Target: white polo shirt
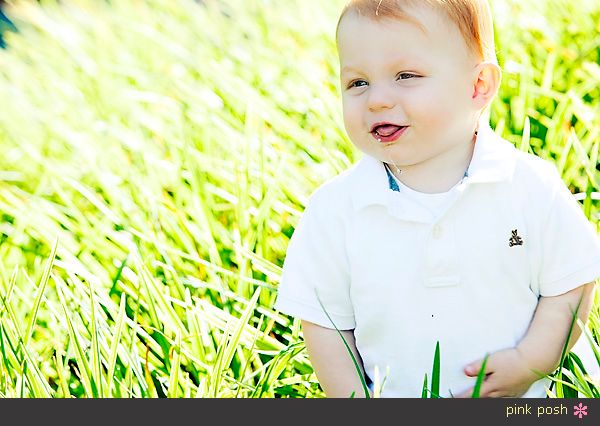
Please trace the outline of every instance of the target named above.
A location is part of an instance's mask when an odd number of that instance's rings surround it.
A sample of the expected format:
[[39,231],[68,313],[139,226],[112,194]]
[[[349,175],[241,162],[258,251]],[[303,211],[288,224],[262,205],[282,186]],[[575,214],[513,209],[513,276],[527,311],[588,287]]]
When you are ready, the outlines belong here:
[[[452,190],[451,199],[437,215],[400,191],[390,189],[384,163],[366,155],[352,167],[319,187],[312,195],[289,243],[275,307],[283,312],[328,328],[334,328],[321,306],[317,295],[338,329],[354,329],[357,347],[369,377],[373,378],[376,365],[381,375],[389,368],[382,397],[420,397],[425,373],[430,381],[436,342],[440,342],[441,367],[440,394],[445,397],[459,394],[474,385],[475,379],[463,375],[464,366],[493,352],[515,346],[526,333],[540,296],[559,295],[600,277],[600,240],[579,205],[561,179],[552,163],[519,151],[486,125],[480,127],[467,177]],[[533,385],[523,397],[545,397],[550,380],[542,379]],[[583,336],[576,345],[588,344]]]

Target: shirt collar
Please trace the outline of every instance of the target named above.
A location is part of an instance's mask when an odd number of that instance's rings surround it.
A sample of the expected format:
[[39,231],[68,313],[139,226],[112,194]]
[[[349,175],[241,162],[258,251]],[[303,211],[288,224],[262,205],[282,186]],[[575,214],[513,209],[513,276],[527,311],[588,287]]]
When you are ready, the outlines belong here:
[[[516,148],[509,142],[503,139],[492,130],[488,123],[480,123],[473,155],[468,171],[468,176],[463,182],[463,189],[470,184],[510,181],[513,175],[516,159],[515,155]],[[384,163],[368,155],[364,154],[355,167],[354,174],[354,183],[352,187],[352,200],[355,211],[372,204],[388,205],[390,197],[394,195],[394,191],[390,189],[388,177]]]
[[[384,164],[384,167],[388,178],[389,188],[394,191],[396,192],[400,192],[399,182],[395,176],[390,172],[389,166]],[[463,179],[467,177],[468,177],[468,169],[467,169],[464,174]]]

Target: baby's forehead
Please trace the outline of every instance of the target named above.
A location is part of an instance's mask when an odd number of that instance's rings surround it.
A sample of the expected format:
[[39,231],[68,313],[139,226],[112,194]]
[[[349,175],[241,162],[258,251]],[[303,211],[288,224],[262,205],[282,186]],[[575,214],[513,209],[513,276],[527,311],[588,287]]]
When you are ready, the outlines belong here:
[[374,16],[361,13],[359,10],[348,10],[339,20],[336,36],[339,36],[341,29],[350,22],[354,25],[374,24],[384,28],[392,29],[394,23],[407,23],[411,24],[426,35],[433,30],[441,27],[448,26],[458,29],[456,23],[451,20],[447,14],[436,8],[416,7],[412,7],[404,10],[399,10],[393,14]]
[[427,56],[427,52],[433,55],[449,49],[463,56],[465,52],[468,57],[470,50],[456,23],[442,12],[435,9],[423,8],[413,8],[407,13],[396,16],[386,16],[374,17],[362,15],[356,11],[349,11],[340,19],[337,36],[338,53],[341,57],[345,53],[363,53],[373,45],[386,46],[391,50],[403,44],[403,40],[410,40],[410,47],[415,49],[420,48],[425,50],[423,54]]

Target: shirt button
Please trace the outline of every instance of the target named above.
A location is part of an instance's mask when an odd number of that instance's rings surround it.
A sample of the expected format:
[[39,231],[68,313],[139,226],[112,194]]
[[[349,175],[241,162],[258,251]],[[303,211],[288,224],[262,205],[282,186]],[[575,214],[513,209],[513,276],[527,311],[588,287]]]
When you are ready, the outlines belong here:
[[434,239],[439,239],[441,238],[442,230],[441,226],[439,225],[435,225],[433,229],[433,235]]

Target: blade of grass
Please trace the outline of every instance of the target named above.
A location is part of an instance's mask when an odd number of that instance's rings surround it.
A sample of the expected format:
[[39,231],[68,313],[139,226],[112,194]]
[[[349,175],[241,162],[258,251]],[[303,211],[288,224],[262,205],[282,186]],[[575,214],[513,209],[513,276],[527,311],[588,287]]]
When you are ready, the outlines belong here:
[[364,394],[367,399],[371,397],[367,386],[366,381],[361,371],[361,369],[353,353],[345,339],[340,331],[328,313],[320,299],[315,289],[316,296],[319,303],[325,314],[337,332],[339,336],[342,340],[352,360],[355,367],[356,372],[362,385]]
[[[216,392],[224,372],[230,365],[240,340],[244,327],[248,322],[256,307],[257,302],[261,292],[261,287],[257,287],[253,295],[231,333],[231,337],[225,339],[226,344],[222,354],[222,359],[213,372],[212,383],[212,388],[214,392]],[[224,335],[229,337],[229,332]]]
[[174,346],[172,346],[173,359],[171,363],[171,369],[169,377],[168,386],[168,391],[167,396],[170,398],[177,398],[178,396],[179,381],[180,369],[180,356],[181,336],[178,330],[176,337]]
[[41,301],[47,284],[49,280],[58,245],[58,238],[56,238],[49,257],[47,260],[37,292],[32,310],[32,313],[27,326],[24,337],[24,345],[28,346],[37,317]]
[[0,299],[2,302],[2,310],[0,310],[0,320],[6,312],[10,312],[10,302],[17,279],[18,275],[18,266],[16,266],[13,271],[9,284],[8,288],[5,295],[0,294]]
[[523,134],[521,140],[521,142],[518,149],[524,152],[529,152],[530,148],[530,121],[529,116],[526,115],[525,118],[523,130]]
[[591,348],[598,366],[600,366],[600,348],[598,342],[595,341],[594,338],[588,330],[586,326],[578,319],[578,324],[583,331],[583,333],[588,341],[589,344]]
[[577,354],[571,351],[570,356],[572,359],[572,367],[571,372],[574,376],[573,382],[579,387],[579,392],[582,394],[581,397],[594,398],[600,397],[598,390],[595,385],[590,386],[590,382],[585,378],[589,376],[581,360]]
[[[19,348],[23,354],[23,381],[27,381],[31,385],[32,396],[35,398],[49,398],[52,396],[53,392],[34,360],[35,358],[31,356],[30,351],[24,346],[21,338],[19,336]],[[29,369],[28,366],[32,366]]]
[[293,344],[292,344],[279,352],[275,357],[265,364],[267,367],[266,371],[260,380],[250,398],[261,398],[269,389],[274,381],[287,367],[292,359],[305,349],[303,342],[298,342]]
[[90,326],[91,342],[92,372],[92,385],[94,385],[97,391],[97,395],[100,397],[106,397],[103,392],[103,383],[101,371],[101,357],[98,339],[98,334],[94,296],[94,291],[90,282],[88,282],[88,287],[90,302]]
[[[256,332],[252,341],[252,345],[250,348],[250,353],[252,354],[254,350],[262,325],[265,316],[261,314],[259,321],[256,328]],[[250,355],[246,360],[241,372],[240,377],[243,379],[246,371],[252,360],[253,355]],[[239,392],[242,386],[238,386],[236,393],[234,398],[238,398]]]
[[579,160],[591,184],[597,188],[600,188],[600,181],[597,180],[597,174],[594,168],[596,164],[592,165],[591,161],[586,152],[574,129],[571,129],[569,136],[572,141],[573,147],[577,157]]
[[57,373],[59,381],[59,388],[61,389],[63,398],[69,398],[70,396],[69,386],[67,380],[65,376],[64,368],[62,358],[62,356],[57,352],[53,358],[54,363]]
[[373,398],[380,398],[381,396],[381,388],[380,383],[381,381],[380,374],[378,366],[375,366],[374,370],[373,385]]
[[126,302],[126,294],[122,292],[120,301],[118,314],[116,320],[115,330],[112,339],[110,352],[107,369],[107,377],[106,375],[107,387],[106,396],[111,397],[111,388],[114,380],[115,368],[118,352],[119,345],[122,345],[121,336],[125,322],[124,322]]
[[87,397],[98,397],[96,390],[92,384],[90,368],[81,343],[81,339],[78,332],[77,332],[72,323],[68,308],[62,291],[58,285],[56,288],[59,300],[64,312],[64,320],[66,321],[69,335],[74,346],[75,354],[79,368],[80,378],[82,382]]
[[440,348],[439,341],[437,341],[435,351],[433,364],[432,371],[431,382],[432,380],[431,387],[431,398],[439,398],[440,380]]
[[481,387],[486,375],[485,370],[486,364],[490,354],[486,354],[483,360],[482,365],[478,374],[473,390],[471,397],[474,398],[480,398],[480,395]]
[[[563,387],[563,382],[562,378],[563,372],[563,367],[567,361],[568,348],[569,342],[571,338],[572,332],[576,323],[577,317],[582,300],[583,294],[579,301],[575,310],[572,314],[572,317],[568,333],[564,344],[561,353],[558,371],[553,374],[549,377],[554,377],[558,379],[551,384],[556,384],[556,393],[559,398],[565,398],[565,390]],[[570,390],[566,392],[571,393]]]

